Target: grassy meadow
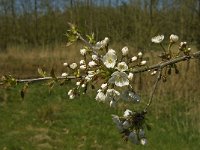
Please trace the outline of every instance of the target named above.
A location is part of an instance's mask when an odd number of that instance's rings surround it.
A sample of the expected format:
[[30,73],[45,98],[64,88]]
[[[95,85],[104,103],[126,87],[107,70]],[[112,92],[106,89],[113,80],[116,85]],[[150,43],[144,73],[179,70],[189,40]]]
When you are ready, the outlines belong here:
[[[121,104],[118,109],[109,108],[107,104],[98,103],[94,100],[95,94],[95,90],[91,90],[88,95],[83,95],[74,100],[69,100],[67,96],[67,91],[73,85],[56,86],[50,94],[48,88],[43,84],[31,84],[24,99],[21,99],[20,92],[22,85],[6,89],[0,87],[0,149],[5,150],[51,150],[102,149],[113,150],[111,149],[124,150],[134,149],[165,150],[198,150],[200,146],[200,102],[199,104],[200,96],[199,84],[200,82],[200,60],[193,60],[189,63],[183,62],[178,65],[180,74],[176,75],[172,72],[173,76],[167,78],[167,82],[160,82],[159,86],[155,94],[154,100],[148,115],[149,122],[153,130],[147,132],[148,144],[145,146],[135,145],[123,141],[114,124],[111,119],[111,114],[116,114],[121,115],[123,111],[127,108],[127,104]],[[33,49],[28,51],[24,48],[10,48],[7,53],[1,53],[0,56],[1,61],[0,66],[0,75],[11,74],[15,76],[24,78],[29,77],[38,77],[37,68],[41,67],[49,71],[53,66],[59,76],[64,70],[62,66],[63,62],[71,62],[79,60],[79,49],[82,45],[75,45],[67,48],[64,46],[55,47],[55,50],[48,50],[48,48]],[[136,91],[142,96],[142,100],[138,107],[142,107],[147,103],[149,94],[152,88],[155,77],[149,75],[149,73],[145,73],[142,79],[143,84],[140,86],[136,86]],[[160,61],[155,59],[159,52],[147,51],[146,55],[153,59],[148,63],[155,63]],[[116,50],[122,48],[122,45],[118,45],[114,44],[113,46]],[[133,54],[137,54],[137,52],[130,48]],[[137,85],[138,79],[136,76],[135,81]],[[135,104],[128,107],[135,108]]]

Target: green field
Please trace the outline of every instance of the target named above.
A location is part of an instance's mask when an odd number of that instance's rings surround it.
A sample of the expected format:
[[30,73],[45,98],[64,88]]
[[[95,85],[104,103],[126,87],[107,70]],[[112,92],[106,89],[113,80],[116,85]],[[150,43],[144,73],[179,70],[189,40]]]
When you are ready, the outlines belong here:
[[0,89],[0,149],[3,150],[49,150],[53,149],[57,150],[92,149],[116,149],[120,150],[125,149],[130,149],[175,150],[198,150],[200,146],[200,142],[199,131],[194,128],[194,122],[189,120],[192,119],[184,115],[184,105],[172,105],[172,109],[168,111],[170,115],[164,114],[155,115],[154,106],[149,114],[149,122],[152,126],[152,130],[147,132],[148,142],[146,146],[139,146],[124,142],[111,119],[111,114],[122,114],[122,109],[112,109],[105,104],[97,103],[94,99],[95,94],[84,95],[74,100],[68,100],[66,92],[68,88],[66,86],[60,87],[56,87],[50,94],[47,87],[35,84],[34,83],[29,90],[24,100],[22,100],[19,93],[20,87],[8,89]]

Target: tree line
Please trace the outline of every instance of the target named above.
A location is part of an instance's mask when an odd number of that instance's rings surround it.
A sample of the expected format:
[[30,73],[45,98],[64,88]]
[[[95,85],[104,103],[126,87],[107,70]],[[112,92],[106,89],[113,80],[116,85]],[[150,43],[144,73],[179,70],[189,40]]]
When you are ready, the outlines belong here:
[[53,46],[57,44],[61,44],[66,43],[66,39],[65,34],[68,28],[67,23],[70,22],[76,24],[79,28],[81,32],[90,34],[94,32],[96,38],[100,40],[107,36],[117,42],[125,42],[137,48],[147,48],[149,45],[150,37],[160,34],[168,35],[172,33],[179,35],[181,39],[188,41],[200,47],[200,0],[0,0],[0,50],[5,51],[9,46],[22,45],[33,47],[42,46]]

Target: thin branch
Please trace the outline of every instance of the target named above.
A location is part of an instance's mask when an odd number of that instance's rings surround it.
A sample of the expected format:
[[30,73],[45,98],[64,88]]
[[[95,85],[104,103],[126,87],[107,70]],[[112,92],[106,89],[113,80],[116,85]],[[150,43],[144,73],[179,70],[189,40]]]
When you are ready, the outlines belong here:
[[151,92],[149,100],[144,110],[144,112],[147,112],[148,107],[151,105],[153,98],[153,96],[157,87],[158,83],[159,82],[161,78],[161,74],[162,70],[160,67],[159,69],[158,72],[159,70],[158,75],[155,82],[152,92]]
[[[200,51],[198,51],[190,55],[181,56],[176,58],[174,58],[168,61],[162,62],[158,64],[153,65],[148,67],[133,69],[132,72],[133,73],[135,74],[145,72],[149,70],[155,69],[159,69],[159,68],[161,69],[169,65],[184,61],[194,58],[196,58],[200,57]],[[53,78],[51,77],[46,77],[42,78],[37,78],[21,79],[16,79],[17,83],[22,83],[27,82],[31,83],[41,81],[51,80]],[[78,78],[74,76],[69,76],[67,77],[57,77],[58,80],[65,79],[74,79]],[[0,84],[1,85],[5,84],[1,81]]]

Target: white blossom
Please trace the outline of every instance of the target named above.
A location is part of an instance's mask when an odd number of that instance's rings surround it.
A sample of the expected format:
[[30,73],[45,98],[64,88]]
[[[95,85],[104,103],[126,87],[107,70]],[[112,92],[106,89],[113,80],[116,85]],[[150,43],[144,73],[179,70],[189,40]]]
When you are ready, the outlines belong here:
[[143,53],[141,52],[140,53],[139,51],[138,56],[140,59],[143,55]]
[[118,62],[117,69],[122,72],[129,70],[128,69],[128,67],[126,63],[124,62],[120,62],[119,64]]
[[81,87],[84,88],[86,87],[86,84],[82,84]]
[[98,60],[98,56],[96,55],[92,55],[92,59],[94,60]]
[[63,66],[68,66],[68,63],[66,61],[64,64],[63,62]]
[[174,42],[174,43],[178,41],[179,39],[180,38],[176,35],[172,34],[170,36],[170,42]]
[[140,65],[144,65],[148,62],[146,60],[142,60],[144,61],[141,61]]
[[115,71],[111,76],[111,77],[108,82],[116,85],[117,86],[121,87],[129,85],[128,75],[124,72]]
[[95,61],[90,61],[88,64],[89,67],[91,68],[97,65]]
[[116,107],[116,101],[115,100],[111,100],[110,103],[110,107]]
[[63,77],[67,77],[68,75],[68,73],[62,73],[61,77],[62,76]]
[[85,65],[85,63],[86,65],[85,60],[80,60],[80,65]]
[[85,70],[86,69],[86,65],[81,65],[80,68],[81,70]]
[[89,82],[91,81],[93,76],[89,75],[88,74],[85,78],[86,81]]
[[140,142],[142,145],[146,145],[147,143],[147,139],[146,138],[142,138],[140,141]]
[[70,99],[74,99],[75,97],[75,95],[70,95],[69,97]]
[[125,117],[129,117],[128,116],[133,114],[133,112],[131,110],[127,109],[125,110],[127,111],[125,111],[123,116]]
[[164,39],[164,35],[159,35],[154,37],[150,40],[154,43],[158,43],[157,44],[161,43]]
[[128,79],[131,81],[132,80],[134,75],[132,75],[134,74],[130,72],[128,75]]
[[131,59],[132,63],[133,62],[137,60],[137,56],[133,56]]
[[117,91],[113,89],[107,89],[106,94],[106,100],[108,101],[112,101],[114,98],[114,100],[118,100],[120,97],[120,93]]
[[95,99],[100,102],[104,102],[106,98],[106,96],[101,90],[99,91],[98,92]]
[[73,90],[72,89],[68,91],[68,95],[73,95]]
[[107,87],[107,83],[101,85],[102,90],[105,90]]
[[125,56],[128,54],[128,50],[129,51],[127,46],[126,46],[122,48],[122,55]]
[[70,68],[73,69],[74,69],[78,66],[77,65],[76,63],[72,63],[71,65],[70,63]]
[[75,83],[77,84],[75,85],[80,86],[81,82],[79,81]]
[[106,48],[104,47],[107,46],[109,41],[109,40],[108,36],[107,38],[106,36],[105,39],[96,43],[95,48],[96,49]]
[[87,50],[85,49],[80,49],[80,54],[84,56],[85,55],[86,55]]
[[103,57],[103,61],[104,65],[108,68],[114,68],[114,67],[116,63],[117,57],[114,50],[110,49]]

